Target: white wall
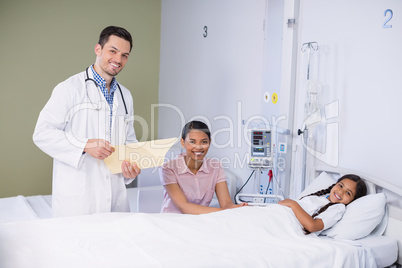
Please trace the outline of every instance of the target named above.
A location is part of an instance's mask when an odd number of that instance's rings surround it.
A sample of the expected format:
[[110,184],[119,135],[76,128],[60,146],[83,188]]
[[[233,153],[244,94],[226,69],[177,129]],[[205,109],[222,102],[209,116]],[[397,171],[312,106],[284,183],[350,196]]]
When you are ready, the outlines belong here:
[[[276,104],[263,102],[265,91],[281,93],[281,51],[283,19],[283,1],[275,0],[268,1],[262,0],[162,0],[161,65],[160,69],[159,122],[158,129],[160,138],[179,136],[184,123],[195,118],[202,119],[211,124],[213,144],[208,157],[218,157],[227,166],[245,181],[251,172],[247,165],[246,156],[249,152],[249,133],[247,129],[255,127],[266,127],[264,121],[270,123],[273,115],[277,117],[284,112],[279,104],[289,102],[289,97],[284,98]],[[269,20],[264,20],[269,12],[276,16],[268,16]],[[205,38],[204,26],[209,27]],[[271,38],[266,36],[276,36]]]
[[[319,125],[309,143],[313,149],[324,153],[316,159],[309,155],[308,167],[321,160],[325,163],[358,170],[401,186],[402,182],[399,170],[400,154],[402,147],[401,135],[402,95],[402,37],[401,33],[402,23],[402,2],[397,0],[371,1],[358,0],[354,1],[342,0],[337,1],[321,0],[302,0],[300,8],[298,74],[296,91],[298,103],[295,115],[296,120],[295,128],[302,126],[306,86],[306,54],[300,51],[302,43],[314,41],[318,43],[319,49],[312,57],[312,76],[322,84],[321,101],[322,108],[337,102],[338,111],[334,110],[334,118],[328,118]],[[302,150],[298,150],[295,156],[296,163],[294,170],[295,177],[299,176],[302,167],[301,156]],[[393,10],[393,17],[388,23],[393,28],[382,28],[390,14],[383,15],[387,9]],[[326,133],[333,134],[331,141],[326,140]],[[296,138],[295,142],[301,148],[300,138]],[[325,127],[332,126],[332,130]]]
[[[233,158],[236,153],[241,160],[248,151],[243,129],[264,126],[261,121],[255,120],[249,124],[248,120],[257,115],[272,123],[272,117],[286,116],[279,123],[280,128],[289,128],[291,132],[287,158],[292,153],[292,172],[291,195],[300,192],[303,165],[307,165],[307,175],[313,164],[321,163],[359,170],[401,186],[397,169],[399,150],[402,146],[399,136],[402,107],[399,103],[402,96],[400,89],[402,68],[401,35],[400,37],[402,3],[396,0],[376,1],[353,1],[305,0],[267,1],[237,1],[163,0],[162,5],[162,36],[161,40],[160,103],[173,106],[159,108],[159,138],[165,138],[179,135],[182,125],[196,115],[210,122],[215,136],[210,155],[227,159],[234,172],[245,180],[251,172],[242,162]],[[302,161],[303,144],[296,131],[302,127],[305,119],[304,108],[306,93],[307,54],[301,51],[302,43],[316,41],[320,49],[311,55],[310,77],[321,84],[320,104],[322,108],[321,123],[309,128],[309,133],[307,163]],[[265,92],[278,94],[278,103],[264,102],[263,97]],[[383,13],[388,9],[393,9],[393,18],[387,23],[393,27],[384,30],[383,25],[390,16]],[[285,23],[292,18],[296,19],[296,27],[290,29]],[[209,27],[207,39],[202,36],[204,25]],[[266,18],[265,33],[261,34],[261,21]]]

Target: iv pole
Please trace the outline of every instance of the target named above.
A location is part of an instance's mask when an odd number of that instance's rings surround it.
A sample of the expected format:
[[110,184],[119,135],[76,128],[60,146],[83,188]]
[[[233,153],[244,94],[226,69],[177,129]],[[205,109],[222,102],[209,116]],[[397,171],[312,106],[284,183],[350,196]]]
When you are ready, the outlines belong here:
[[[302,133],[303,135],[304,144],[303,151],[303,156],[302,179],[301,188],[302,192],[305,188],[306,176],[307,152],[307,147],[306,149],[308,138],[308,130],[307,125],[304,124],[304,130],[298,129],[298,133],[299,137]],[[318,49],[318,43],[316,42],[309,42],[303,44],[301,49],[302,53],[307,51],[307,83],[310,79],[310,60],[311,52],[312,50],[317,51]],[[309,114],[305,114],[305,117],[309,116]]]

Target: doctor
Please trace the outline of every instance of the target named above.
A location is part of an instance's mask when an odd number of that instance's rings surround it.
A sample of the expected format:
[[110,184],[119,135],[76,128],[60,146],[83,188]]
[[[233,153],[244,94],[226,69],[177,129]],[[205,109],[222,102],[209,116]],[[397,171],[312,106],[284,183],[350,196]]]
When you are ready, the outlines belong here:
[[132,47],[132,38],[129,32],[122,28],[113,26],[108,26],[101,32],[98,43],[95,47],[96,58],[95,63],[82,72],[71,77],[57,85],[54,89],[50,98],[40,113],[33,136],[34,143],[43,151],[54,159],[53,164],[52,204],[54,217],[81,215],[102,212],[129,212],[129,206],[125,184],[129,183],[140,173],[140,169],[135,165],[125,161],[122,165],[123,174],[111,174],[103,160],[113,153],[115,149],[110,145],[119,145],[128,143],[137,142],[133,125],[134,118],[133,101],[130,91],[116,81],[115,77],[124,67],[129,57]]

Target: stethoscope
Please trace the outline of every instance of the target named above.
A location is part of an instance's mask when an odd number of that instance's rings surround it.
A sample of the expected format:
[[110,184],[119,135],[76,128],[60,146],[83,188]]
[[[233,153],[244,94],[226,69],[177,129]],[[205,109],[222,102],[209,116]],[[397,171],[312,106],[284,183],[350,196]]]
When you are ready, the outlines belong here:
[[[89,67],[87,67],[86,70],[86,75],[85,84],[88,98],[89,98],[88,93],[87,83],[88,81],[92,81],[95,85],[97,89],[98,88],[98,84],[97,83],[94,79],[90,78],[89,79],[88,71]],[[117,83],[118,88],[120,92],[121,97],[124,105],[126,115],[125,116],[126,119],[128,117],[128,113],[124,97],[122,93],[122,91],[119,84]]]

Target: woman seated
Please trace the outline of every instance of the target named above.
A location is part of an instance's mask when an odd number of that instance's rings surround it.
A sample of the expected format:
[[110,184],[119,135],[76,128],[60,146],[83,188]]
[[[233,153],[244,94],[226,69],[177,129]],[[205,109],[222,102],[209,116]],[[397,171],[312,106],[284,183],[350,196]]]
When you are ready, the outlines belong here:
[[[209,149],[211,141],[211,135],[207,125],[199,121],[191,121],[185,125],[182,131],[181,145],[187,152],[180,155],[175,159],[164,164],[162,171],[162,183],[165,189],[164,200],[162,204],[161,212],[168,212],[188,214],[200,214],[218,211],[226,209],[240,207],[248,204],[244,203],[237,205],[232,202],[227,185],[224,171],[219,161],[205,157]],[[215,191],[221,208],[209,207]]]

